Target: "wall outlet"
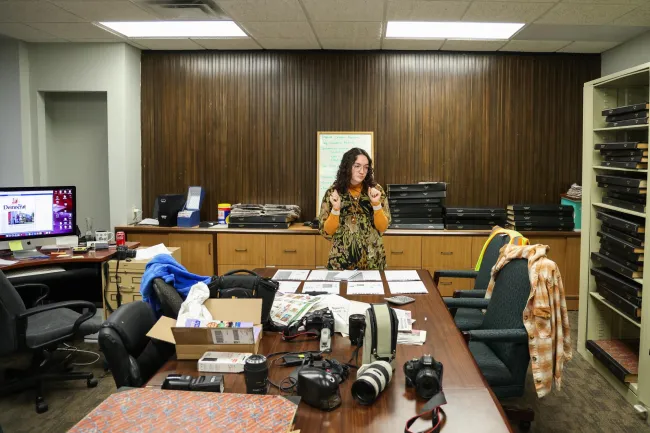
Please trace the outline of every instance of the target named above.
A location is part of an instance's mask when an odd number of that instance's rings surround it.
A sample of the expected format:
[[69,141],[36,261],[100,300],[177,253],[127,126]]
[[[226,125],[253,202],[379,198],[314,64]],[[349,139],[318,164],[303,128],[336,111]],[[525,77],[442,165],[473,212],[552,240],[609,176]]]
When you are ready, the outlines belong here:
[[647,409],[644,405],[638,404],[633,406],[636,412],[638,417],[643,420],[646,420],[647,418]]

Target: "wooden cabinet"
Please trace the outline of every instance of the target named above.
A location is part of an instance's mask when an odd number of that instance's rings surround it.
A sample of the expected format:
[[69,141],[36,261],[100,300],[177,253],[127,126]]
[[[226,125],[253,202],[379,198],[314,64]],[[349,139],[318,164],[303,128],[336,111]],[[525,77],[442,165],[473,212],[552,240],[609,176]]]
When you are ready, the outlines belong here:
[[181,248],[182,258],[181,264],[189,271],[200,275],[209,276],[215,275],[215,263],[213,235],[209,234],[171,233],[169,235],[169,246]]
[[258,265],[255,267],[264,267],[265,263],[265,251],[266,235],[260,234],[217,234],[217,253],[219,268],[221,265],[242,264],[249,264]]
[[128,241],[133,242],[139,242],[142,247],[154,246],[162,243],[169,247],[169,234],[165,233],[127,233],[126,236]]
[[387,269],[396,269],[400,268],[413,269],[418,269],[422,268],[422,253],[421,248],[423,239],[419,236],[384,236],[383,239],[387,261]]
[[266,266],[305,266],[313,268],[315,265],[315,236],[303,235],[266,235]]
[[331,241],[326,239],[322,236],[316,236],[315,243],[315,268],[318,269],[322,268],[326,268],[329,258],[329,254],[331,249],[332,243]]
[[[422,238],[422,267],[427,270],[433,275],[436,270],[468,270],[472,268],[472,237],[431,236]],[[454,290],[470,290],[473,286],[474,279],[454,278],[441,278],[439,282],[439,290],[442,296],[452,296]]]

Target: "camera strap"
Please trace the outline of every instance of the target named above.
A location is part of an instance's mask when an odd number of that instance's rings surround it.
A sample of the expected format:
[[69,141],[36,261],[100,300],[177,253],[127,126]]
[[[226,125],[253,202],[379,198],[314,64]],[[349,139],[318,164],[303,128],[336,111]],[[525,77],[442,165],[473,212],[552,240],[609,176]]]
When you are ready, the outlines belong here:
[[[407,421],[405,426],[404,433],[436,433],[440,432],[443,424],[444,418],[446,415],[442,409],[441,406],[447,403],[443,392],[442,390],[432,397],[425,405],[420,413]],[[431,414],[432,422],[432,428],[419,432],[415,432],[409,428],[414,424],[416,420],[427,414]],[[444,415],[444,417],[440,415]]]

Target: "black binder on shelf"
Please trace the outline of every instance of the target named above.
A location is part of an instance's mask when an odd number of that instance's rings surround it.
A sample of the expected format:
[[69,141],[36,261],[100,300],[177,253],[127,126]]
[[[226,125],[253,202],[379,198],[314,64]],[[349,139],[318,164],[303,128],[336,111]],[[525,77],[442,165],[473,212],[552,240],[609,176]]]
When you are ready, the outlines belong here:
[[526,231],[542,231],[546,232],[546,231],[550,232],[555,231],[574,231],[574,227],[568,228],[570,227],[516,227],[510,224],[506,224],[506,228],[519,231],[521,232]]
[[609,122],[607,123],[607,127],[613,127],[628,126],[637,125],[648,124],[648,118],[641,118],[637,119],[633,119],[625,120],[614,122]]
[[482,214],[501,214],[505,215],[506,211],[504,208],[483,208],[461,207],[446,207],[447,213],[467,214],[471,213]]
[[649,117],[649,110],[641,110],[637,111],[619,114],[610,115],[605,118],[606,122],[614,122],[626,120],[635,119],[645,118]]
[[632,261],[628,260],[626,256],[618,251],[613,252],[605,248],[609,244],[603,243],[600,248],[599,253],[604,256],[621,264],[622,265],[639,272],[643,272],[643,262]]
[[609,197],[605,196],[602,200],[604,204],[606,204],[642,213],[645,213],[645,208],[646,208],[645,204],[635,203],[627,201]]
[[446,197],[446,191],[444,190],[437,191],[433,190],[426,191],[389,191],[389,199],[402,198],[442,198]]
[[233,223],[231,221],[228,225],[228,228],[249,229],[288,229],[291,224],[290,222],[286,223]]
[[615,191],[611,191],[607,190],[604,197],[607,197],[634,203],[642,204],[645,205],[647,201],[647,195],[630,194],[620,193]]
[[640,308],[601,285],[602,286],[597,286],[598,292],[610,303],[628,317],[636,321],[641,321],[641,308]]
[[493,226],[488,224],[447,224],[446,226],[447,230],[490,230],[494,227]]
[[643,248],[635,245],[624,240],[602,231],[598,231],[597,234],[601,239],[601,243],[607,243],[612,245],[619,250],[629,253],[639,254],[643,254],[644,250]]
[[627,277],[632,278],[642,278],[643,272],[623,266],[623,265],[597,252],[591,252],[591,260],[599,265],[606,267]]
[[515,217],[515,219],[522,217],[528,216],[551,217],[573,217],[573,208],[572,208],[561,211],[520,211],[522,210],[515,211],[507,210],[507,217]]
[[442,224],[445,220],[442,218],[430,218],[408,217],[393,217],[391,221],[392,224],[427,224],[425,225],[434,224]]
[[566,205],[545,205],[535,204],[531,205],[525,204],[512,204],[507,206],[507,210],[516,213],[529,211],[550,212],[573,212],[573,207]]
[[628,302],[634,305],[635,307],[640,308],[642,307],[642,297],[631,296],[630,294],[623,291],[619,289],[619,287],[608,283],[602,280],[603,279],[596,278],[596,287],[599,292],[601,292],[601,288],[609,291]]
[[507,218],[509,222],[511,220],[513,224],[517,224],[521,222],[531,222],[540,223],[541,226],[546,223],[563,222],[574,222],[573,216],[548,216],[526,215],[517,215],[509,214]]
[[446,210],[446,217],[456,219],[506,219],[506,213],[493,213],[471,212],[458,213],[456,212],[450,212],[448,207]]
[[648,156],[604,156],[604,161],[611,162],[629,162],[646,163],[647,165],[648,160]]
[[629,187],[618,185],[599,182],[598,181],[597,186],[604,189],[611,190],[617,192],[626,194],[645,195],[648,193],[646,187],[641,188]]
[[389,197],[388,202],[390,206],[399,205],[441,205],[444,199],[442,198],[393,198]]
[[647,181],[644,179],[626,176],[622,176],[606,175],[599,174],[595,176],[598,183],[613,185],[618,185],[629,188],[647,188]]
[[643,103],[635,104],[624,106],[617,107],[609,109],[602,110],[601,114],[604,116],[616,115],[626,113],[634,112],[643,110],[647,110],[650,108],[648,102]]
[[642,297],[642,285],[626,277],[616,273],[606,268],[593,267],[590,271],[597,281],[601,280],[613,287],[618,287],[621,293],[625,293],[633,297]]
[[601,161],[601,166],[606,167],[622,168],[633,169],[648,169],[648,163],[637,162],[633,162],[611,161]]
[[648,157],[648,150],[640,149],[630,149],[628,150],[600,150],[601,155],[605,157]]
[[613,227],[603,223],[601,226],[601,231],[604,233],[609,234],[624,241],[628,242],[636,247],[640,248],[644,248],[644,242],[645,234],[631,234],[620,231]]
[[231,215],[229,218],[229,223],[233,224],[236,223],[284,223],[291,222],[291,218],[287,215],[261,215],[259,216],[233,217]]
[[409,192],[426,191],[446,191],[446,182],[421,182],[423,183],[411,184],[388,184],[387,187],[389,192],[394,192],[405,191]]
[[403,229],[424,230],[444,230],[445,227],[444,224],[391,224],[389,227],[392,229]]
[[451,225],[480,225],[484,226],[486,225],[492,227],[496,225],[502,226],[506,223],[505,219],[484,220],[478,219],[451,219],[447,216],[445,220],[448,228]]
[[620,217],[601,211],[596,211],[596,218],[613,227],[620,231],[632,233],[636,234],[645,232],[645,228],[644,226],[645,222],[641,219],[630,216],[626,216],[625,218]]
[[575,225],[574,221],[567,222],[559,221],[551,222],[553,221],[546,222],[524,221],[513,221],[508,219],[507,223],[515,228],[515,230],[526,228],[538,228],[542,229],[549,228],[564,228],[568,229],[573,230]]

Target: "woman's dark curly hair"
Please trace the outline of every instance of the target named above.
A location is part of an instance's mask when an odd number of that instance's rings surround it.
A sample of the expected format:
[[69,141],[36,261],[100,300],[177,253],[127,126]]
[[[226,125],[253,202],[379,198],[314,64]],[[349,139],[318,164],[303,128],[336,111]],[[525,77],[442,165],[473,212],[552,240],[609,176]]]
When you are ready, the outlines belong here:
[[336,179],[334,183],[334,189],[338,191],[339,194],[343,194],[347,192],[352,178],[352,168],[355,163],[356,159],[359,155],[365,156],[368,160],[368,171],[366,172],[366,176],[363,182],[363,191],[366,192],[371,187],[376,186],[374,175],[372,159],[367,152],[359,148],[352,148],[346,152],[343,156],[337,172]]

